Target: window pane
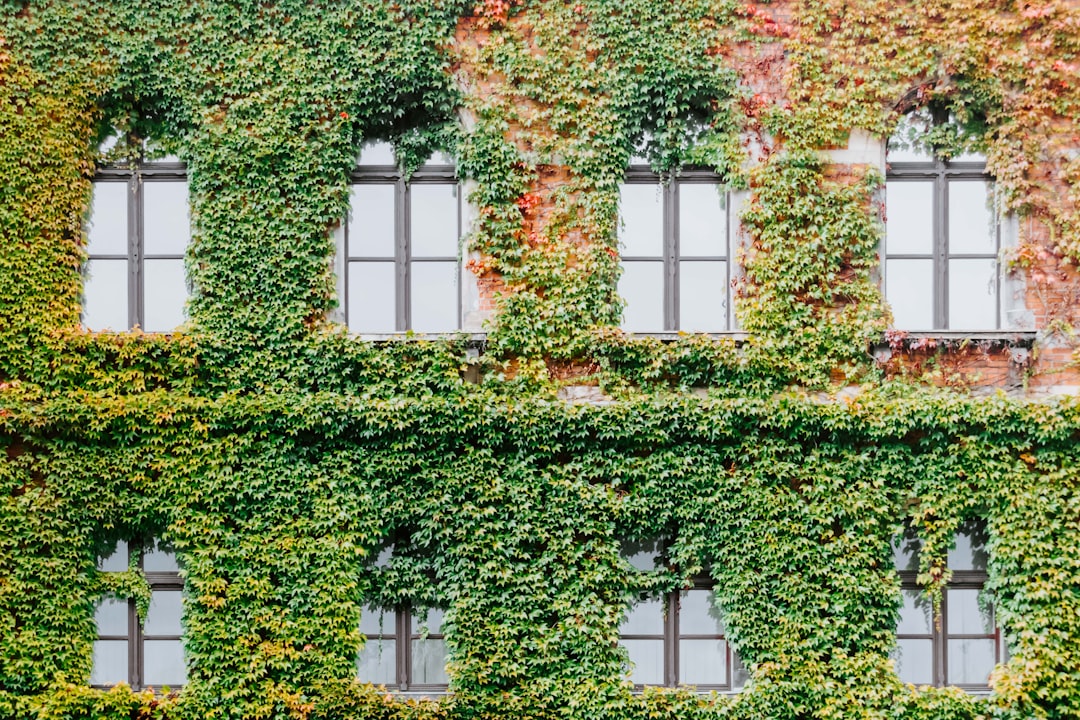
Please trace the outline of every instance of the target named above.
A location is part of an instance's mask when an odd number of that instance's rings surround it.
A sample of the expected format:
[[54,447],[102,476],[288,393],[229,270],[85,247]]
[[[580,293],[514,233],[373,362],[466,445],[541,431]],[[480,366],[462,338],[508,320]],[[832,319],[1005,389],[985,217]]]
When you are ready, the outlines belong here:
[[395,186],[391,184],[354,184],[351,189],[349,225],[348,231],[349,257],[370,257],[393,258],[395,254]]
[[358,163],[361,165],[396,165],[396,161],[394,157],[392,144],[388,142],[379,140],[375,140],[364,143]]
[[679,196],[679,256],[727,256],[727,219],[725,197],[722,187],[717,184],[695,184],[681,183],[678,188]]
[[630,262],[622,262],[622,274],[618,283],[618,292],[627,303],[623,313],[622,329],[632,332],[656,332],[664,330],[663,299],[664,267],[662,262]]
[[968,523],[955,535],[955,548],[948,551],[948,567],[954,570],[973,570],[986,571],[988,558],[986,547],[987,538],[985,525]]
[[663,242],[663,194],[660,184],[625,184],[620,187],[620,203],[619,207],[620,223],[618,236],[622,255],[633,256],[661,257]]
[[412,620],[412,632],[415,636],[421,634],[426,627],[427,634],[441,634],[444,611],[437,609],[432,609],[423,615],[413,615]]
[[933,264],[931,260],[894,260],[886,261],[886,298],[893,312],[895,328],[909,330],[924,330],[933,328]]
[[719,611],[714,604],[712,590],[694,589],[681,592],[679,614],[679,635],[721,635],[725,632]]
[[444,685],[448,683],[445,666],[446,662],[446,649],[445,642],[440,639],[412,640],[412,683],[417,684]]
[[188,296],[184,260],[155,260],[149,259],[144,261],[144,321],[143,329],[148,332],[167,332],[175,329],[186,320],[186,303]]
[[[357,663],[358,679],[363,682],[370,682],[376,684],[396,684],[396,640],[369,638],[364,647],[359,653]],[[393,627],[392,616],[389,620],[389,628]]]
[[178,572],[179,570],[175,555],[170,551],[162,549],[158,543],[155,544],[143,552],[143,569],[148,572]]
[[980,591],[975,589],[948,589],[946,593],[946,616],[947,630],[950,635],[981,634],[992,634],[994,630],[994,622],[992,609],[987,605],[985,609],[980,607],[979,598]]
[[458,189],[456,184],[415,184],[410,187],[411,203],[410,251],[412,257],[457,257],[459,236],[458,227]]
[[395,611],[381,610],[364,605],[361,612],[360,631],[370,638],[382,635],[396,635]]
[[949,202],[948,207],[949,253],[996,254],[997,248],[994,215],[991,209],[992,193],[991,183],[983,181],[966,181],[956,180],[948,183]]
[[918,569],[918,563],[920,547],[920,543],[917,539],[901,536],[894,540],[893,546],[895,566],[897,570],[916,572]]
[[679,329],[687,331],[696,332],[722,331],[727,330],[727,299],[728,283],[726,262],[682,261],[680,267]]
[[900,639],[897,643],[897,647],[893,655],[895,667],[898,675],[903,682],[919,685],[928,685],[933,684],[933,641],[929,639]]
[[144,654],[144,685],[159,687],[166,685],[173,687],[182,686],[186,681],[186,671],[182,643],[177,640],[147,640],[143,642]]
[[156,590],[152,592],[150,607],[144,625],[144,631],[147,636],[181,636],[182,594],[179,590]]
[[991,671],[996,663],[996,641],[992,639],[950,639],[947,644],[948,668],[948,684],[963,684],[986,685]]
[[348,276],[348,327],[355,332],[377,333],[394,331],[396,313],[395,266],[393,262],[350,262]]
[[650,541],[646,542],[626,542],[622,544],[621,553],[622,557],[628,561],[631,566],[639,570],[648,571],[657,569],[657,562],[661,556],[661,543],[657,541]]
[[727,685],[727,651],[726,642],[722,640],[688,639],[681,639],[679,643],[679,682],[696,685]]
[[124,182],[95,182],[93,186],[90,214],[87,225],[88,244],[87,251],[90,255],[128,255],[128,235],[127,212],[128,183]]
[[93,643],[93,665],[90,680],[91,685],[110,685],[128,681],[128,640],[100,640]]
[[458,329],[458,266],[455,260],[451,262],[416,262],[411,264],[411,329],[418,332],[446,332]]
[[620,633],[626,635],[664,635],[663,602],[659,599],[647,599],[639,602],[629,608],[620,628]]
[[997,260],[992,258],[982,259],[950,259],[949,264],[949,329],[979,330],[992,329],[997,328]]
[[121,541],[117,543],[116,548],[109,556],[99,559],[98,566],[98,570],[105,572],[122,572],[128,570],[128,562],[127,543]]
[[102,330],[125,331],[129,329],[128,316],[128,262],[124,260],[87,260],[84,272],[84,282],[82,324],[89,330]]
[[630,663],[629,679],[635,684],[642,685],[663,685],[664,679],[663,640],[656,640],[625,639],[619,641],[628,651]]
[[188,183],[181,181],[172,182],[143,182],[143,216],[144,250],[147,255],[184,255],[190,238],[190,224],[188,190]]
[[933,243],[933,182],[911,182],[891,181],[886,183],[886,254],[931,254]]
[[920,589],[905,588],[901,590],[902,602],[897,629],[897,633],[903,635],[930,635],[932,631],[932,603]]
[[128,637],[129,605],[127,601],[114,598],[104,598],[99,605],[95,614],[95,619],[97,626],[97,636],[115,636]]

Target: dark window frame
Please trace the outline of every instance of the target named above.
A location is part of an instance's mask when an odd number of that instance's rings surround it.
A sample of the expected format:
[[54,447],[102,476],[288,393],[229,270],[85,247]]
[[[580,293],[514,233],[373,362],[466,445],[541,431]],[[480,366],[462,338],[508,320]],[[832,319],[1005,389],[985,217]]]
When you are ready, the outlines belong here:
[[[144,683],[146,653],[144,644],[146,640],[183,641],[182,635],[159,635],[146,633],[138,617],[137,604],[135,598],[130,598],[126,601],[127,609],[127,635],[122,637],[114,635],[97,635],[95,640],[112,641],[127,641],[127,658],[128,676],[126,681],[133,690],[142,690],[150,686]],[[151,591],[161,591],[184,592],[184,582],[179,572],[149,571],[143,571]],[[136,565],[141,570],[144,564],[144,555],[148,547],[135,544],[128,544],[126,554],[129,568],[132,552],[139,554]],[[91,687],[105,689],[113,685],[92,684]]]
[[[98,165],[92,182],[95,186],[100,183],[125,183],[128,191],[127,216],[127,254],[87,254],[86,263],[95,260],[125,260],[127,264],[127,293],[128,319],[126,331],[133,329],[136,325],[142,328],[145,322],[145,260],[185,260],[184,254],[149,254],[145,252],[144,182],[187,182],[188,176],[186,165],[178,161],[157,161],[135,160],[127,162],[115,162]],[[188,290],[189,299],[191,289],[189,283]]]
[[949,192],[951,183],[970,181],[993,183],[995,178],[987,172],[984,161],[949,161],[936,157],[931,161],[887,161],[886,183],[919,182],[932,181],[933,214],[932,219],[933,234],[930,253],[891,253],[886,240],[883,240],[884,257],[883,282],[887,276],[887,267],[890,260],[932,260],[933,300],[932,328],[902,328],[911,331],[934,330],[950,330],[949,309],[950,261],[956,259],[992,259],[997,264],[995,274],[995,319],[993,328],[956,328],[960,330],[1000,330],[1003,322],[1002,301],[1002,276],[999,257],[1002,246],[1001,218],[995,217],[994,228],[994,253],[952,253],[949,247]]
[[[457,289],[456,327],[445,332],[457,332],[463,328],[463,302],[462,298],[463,266],[460,245],[464,212],[462,194],[463,188],[454,165],[430,163],[416,170],[407,181],[398,166],[385,164],[357,164],[350,175],[349,185],[394,185],[394,304],[395,329],[391,332],[408,332],[412,324],[412,269],[414,263],[437,262],[454,262],[456,266]],[[455,256],[444,256],[416,258],[412,257],[412,187],[423,184],[454,185],[457,201],[457,231],[459,250]],[[341,223],[342,243],[335,251],[344,253],[339,267],[342,275],[338,282],[340,315],[345,325],[349,327],[349,267],[352,262],[387,263],[389,258],[372,256],[352,255],[350,250],[349,221],[348,215]],[[359,334],[380,334],[359,330]]]
[[735,276],[732,240],[731,201],[730,187],[724,190],[726,225],[724,229],[726,254],[722,256],[682,255],[679,248],[680,226],[679,189],[681,185],[702,184],[726,186],[724,177],[710,169],[696,166],[681,169],[675,176],[666,179],[646,165],[632,164],[625,173],[623,184],[659,184],[662,195],[662,254],[658,256],[640,256],[620,254],[620,262],[663,262],[663,332],[676,332],[680,330],[681,301],[680,284],[680,263],[684,261],[724,261],[727,275],[724,279],[726,300],[725,307],[724,328],[709,332],[730,332],[735,326],[732,280]]
[[[414,674],[413,651],[413,642],[419,640],[441,640],[445,642],[445,634],[441,632],[423,634],[419,632],[420,623],[414,623],[413,610],[408,607],[394,608],[393,633],[366,634],[365,650],[374,643],[390,640],[395,641],[395,682],[389,688],[398,692],[423,692],[439,694],[448,692],[448,683],[414,683],[412,679]],[[358,678],[360,682],[372,682],[363,678]],[[369,611],[366,606],[363,611]]]
[[725,683],[695,684],[691,685],[702,693],[711,691],[732,693],[741,691],[742,685],[737,686],[733,683],[736,666],[741,664],[725,632],[720,634],[696,634],[682,633],[679,624],[681,612],[681,596],[683,592],[693,590],[714,591],[715,583],[711,578],[700,576],[693,578],[689,586],[663,595],[664,630],[662,635],[650,634],[629,634],[620,632],[619,640],[663,640],[663,684],[635,684],[635,691],[641,691],[648,687],[678,687],[688,685],[680,680],[680,650],[681,640],[688,639],[722,640],[725,644]]
[[[966,683],[950,683],[948,671],[948,641],[955,639],[993,639],[995,644],[995,665],[1004,662],[1007,658],[1001,630],[996,619],[996,611],[991,607],[992,616],[994,620],[994,632],[987,634],[974,634],[950,633],[948,627],[948,614],[949,590],[974,590],[983,591],[988,578],[987,572],[975,570],[953,570],[952,576],[944,591],[941,603],[940,616],[932,619],[930,634],[897,633],[896,639],[931,640],[933,666],[932,671],[933,687],[953,686],[969,692],[990,692],[989,683],[976,684]],[[898,571],[901,581],[901,590],[926,590],[917,581],[918,572],[908,571]]]

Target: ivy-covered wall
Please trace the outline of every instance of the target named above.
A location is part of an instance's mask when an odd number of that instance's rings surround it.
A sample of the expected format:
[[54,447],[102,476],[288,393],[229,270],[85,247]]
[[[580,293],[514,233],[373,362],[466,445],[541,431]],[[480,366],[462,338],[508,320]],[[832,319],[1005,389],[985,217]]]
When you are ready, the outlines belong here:
[[[0,718],[680,718],[1071,718],[1080,714],[1079,407],[1073,398],[1041,402],[921,386],[916,371],[889,381],[869,352],[889,324],[876,280],[881,180],[871,168],[830,166],[828,154],[858,129],[886,137],[909,108],[931,107],[954,118],[926,140],[942,155],[981,148],[1024,233],[1013,262],[1035,288],[1071,282],[1078,249],[1080,11],[1074,1],[960,0],[739,3],[732,0],[581,0],[389,1],[9,0],[0,4],[0,622]],[[363,140],[392,138],[406,170],[442,148],[472,182],[477,221],[467,240],[476,274],[499,289],[484,356],[474,359],[466,339],[369,344],[332,325],[331,230],[348,211],[348,178]],[[656,170],[672,175],[684,164],[710,165],[748,193],[738,311],[746,342],[687,336],[667,344],[618,332],[617,189],[630,155],[642,144]],[[88,333],[78,325],[84,226],[99,141],[116,130],[124,137],[114,155],[138,154],[147,140],[188,163],[194,236],[186,265],[194,290],[184,331],[171,335]],[[987,697],[901,684],[889,661],[900,598],[890,543],[907,523],[923,540],[920,573],[932,598],[948,580],[944,554],[958,525],[976,517],[989,524],[990,589],[1011,650]],[[141,573],[99,574],[95,560],[116,542],[154,537],[175,547],[185,579],[184,627],[189,683],[175,696],[89,689],[94,607],[103,596],[147,598]],[[632,694],[616,637],[631,600],[676,589],[703,572],[712,577],[731,640],[754,673],[750,686],[734,699],[676,690]],[[444,607],[452,694],[438,701],[402,701],[354,680],[361,605]],[[624,542],[659,539],[669,544],[667,568],[637,572],[619,555]],[[1071,337],[1065,293],[1046,293],[1044,330]],[[559,399],[566,384],[599,386],[608,402],[575,406]],[[834,395],[835,383],[864,383],[857,394]],[[374,561],[393,542],[389,567]]]

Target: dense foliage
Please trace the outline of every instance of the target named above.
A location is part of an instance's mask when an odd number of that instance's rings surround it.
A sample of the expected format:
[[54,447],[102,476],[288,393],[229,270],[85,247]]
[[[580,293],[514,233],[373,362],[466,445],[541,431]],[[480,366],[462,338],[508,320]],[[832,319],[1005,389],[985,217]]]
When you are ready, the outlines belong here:
[[[1080,714],[1078,451],[1080,408],[878,385],[867,347],[888,317],[873,279],[879,222],[873,175],[833,176],[820,153],[857,127],[885,134],[911,106],[954,114],[929,140],[943,154],[970,142],[987,149],[1009,206],[1050,223],[1059,255],[1077,259],[1075,130],[1077,13],[1067,3],[917,2],[888,7],[872,0],[758,7],[722,0],[440,1],[7,0],[0,5],[0,683],[0,717],[73,718],[659,718],[1068,718]],[[349,173],[364,138],[393,138],[406,170],[440,146],[475,183],[474,271],[502,278],[488,356],[470,360],[465,341],[364,344],[325,320],[332,298],[329,230],[346,214]],[[749,238],[739,310],[748,341],[632,340],[617,332],[617,184],[637,148],[668,176],[687,163],[712,166],[750,194],[743,221]],[[195,234],[187,265],[195,289],[187,331],[173,335],[86,333],[78,325],[84,218],[99,140],[117,130],[123,135],[116,157],[164,148],[188,163]],[[906,522],[923,538],[922,573],[931,594],[941,591],[945,550],[960,522],[983,517],[991,530],[990,589],[1008,635],[1012,659],[996,674],[991,698],[901,685],[888,664],[900,594],[889,546]],[[95,604],[106,594],[147,600],[141,573],[99,574],[94,562],[118,540],[164,539],[176,549],[185,579],[185,639],[190,682],[178,696],[88,689]],[[755,674],[738,698],[700,697],[686,690],[631,693],[617,639],[620,620],[634,597],[677,589],[701,571],[711,574],[732,640]],[[362,604],[445,608],[453,695],[440,701],[401,701],[354,680]],[[619,554],[624,542],[660,539],[668,546],[665,568],[635,572]],[[833,371],[871,382],[857,399],[837,402],[782,387],[826,387]],[[775,98],[754,88],[746,73],[779,51],[791,60]],[[576,406],[556,400],[565,382],[599,382],[616,403]],[[1044,166],[1066,184],[1063,196],[1036,184]],[[391,564],[377,568],[373,559],[392,543]],[[478,361],[480,384],[462,377]]]

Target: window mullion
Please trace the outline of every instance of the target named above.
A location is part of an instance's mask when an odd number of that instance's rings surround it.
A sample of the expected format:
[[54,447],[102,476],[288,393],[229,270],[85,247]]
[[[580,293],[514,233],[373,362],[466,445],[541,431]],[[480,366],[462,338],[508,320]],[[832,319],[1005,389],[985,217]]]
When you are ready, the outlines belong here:
[[677,182],[670,178],[663,190],[663,212],[664,240],[663,244],[665,275],[664,288],[664,329],[670,331],[678,329],[679,302],[678,287],[679,276],[678,269],[678,201]]
[[399,608],[395,611],[396,621],[396,633],[398,638],[399,648],[396,659],[397,667],[396,673],[399,689],[406,692],[409,688],[412,680],[411,674],[412,660],[412,644],[411,611],[409,607]]
[[671,687],[678,686],[679,670],[678,666],[679,658],[678,647],[679,643],[678,639],[679,629],[678,617],[679,611],[679,594],[677,590],[668,594],[665,620],[664,647],[664,684]]
[[409,329],[411,324],[411,314],[409,286],[411,279],[410,235],[411,231],[410,215],[411,211],[411,195],[404,179],[400,177],[396,182],[395,205],[395,245],[396,291],[395,296],[396,330],[403,331]]
[[934,191],[935,212],[934,221],[934,258],[935,272],[934,285],[935,327],[946,329],[949,327],[948,286],[948,185],[943,162],[938,159]]
[[948,629],[947,625],[948,607],[948,591],[946,590],[942,595],[941,605],[939,610],[940,614],[935,620],[932,630],[934,640],[933,645],[933,674],[935,686],[942,687],[946,685],[948,676],[947,659],[947,645]]
[[128,330],[136,325],[142,326],[143,305],[142,284],[142,243],[143,225],[141,177],[139,164],[135,163],[129,176],[128,185],[127,219],[128,231]]

